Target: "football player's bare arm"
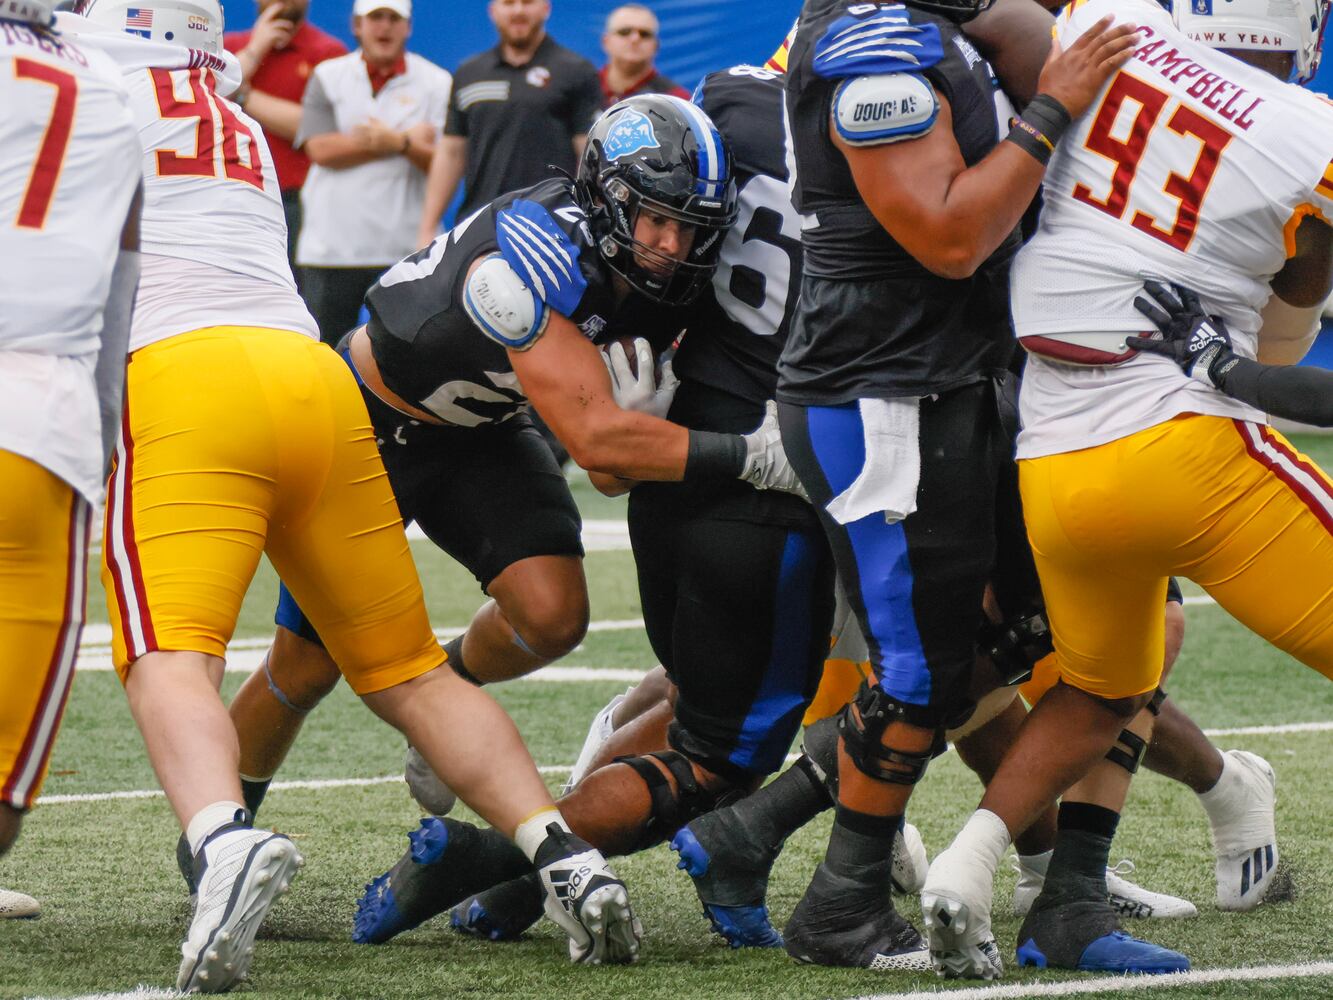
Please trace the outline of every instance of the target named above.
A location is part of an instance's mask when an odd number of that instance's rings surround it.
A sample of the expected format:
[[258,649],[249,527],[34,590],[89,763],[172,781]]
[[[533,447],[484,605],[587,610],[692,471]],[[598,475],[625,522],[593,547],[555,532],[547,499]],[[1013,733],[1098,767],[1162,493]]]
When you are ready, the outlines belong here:
[[1320,315],[1333,287],[1333,227],[1315,216],[1307,216],[1300,223],[1295,232],[1295,253],[1272,281],[1273,296],[1262,312],[1263,323],[1258,340],[1258,361],[1267,364],[1296,364],[1307,353],[1320,329]]
[[683,478],[689,445],[688,429],[645,414],[621,409],[614,402],[610,379],[599,351],[567,317],[551,312],[544,332],[530,349],[508,351],[510,361],[528,399],[580,468],[630,479],[677,481]]
[[1063,0],[998,0],[986,11],[962,25],[963,31],[977,46],[994,68],[1006,93],[1018,104],[1026,104],[1036,94],[1039,77],[1050,51],[1049,41],[1054,23],[1052,11],[1062,5]]
[[[919,138],[873,145],[855,145],[843,139],[833,116],[830,121],[829,137],[846,158],[863,201],[892,237],[925,267],[944,278],[968,278],[1015,228],[1044,177],[1045,163],[1016,142],[1003,141],[978,163],[968,168],[952,132],[952,110],[947,99],[937,96],[940,111],[932,128]],[[1037,91],[1056,102],[1074,119],[1084,112],[1104,83],[1131,55],[1138,36],[1134,24],[1111,25],[1111,18],[1104,18],[1063,53],[1053,42]]]
[[626,494],[636,485],[637,481],[606,473],[594,471],[588,471],[587,475],[591,484],[603,495],[609,497],[616,497]]
[[437,140],[428,172],[426,189],[417,242],[420,247],[431,242],[438,230],[444,211],[452,199],[465,172],[467,159],[465,136],[440,135]]
[[284,99],[271,94],[256,90],[250,90],[242,106],[246,113],[259,122],[268,136],[281,138],[289,142],[295,138],[299,130],[302,114],[301,103]]

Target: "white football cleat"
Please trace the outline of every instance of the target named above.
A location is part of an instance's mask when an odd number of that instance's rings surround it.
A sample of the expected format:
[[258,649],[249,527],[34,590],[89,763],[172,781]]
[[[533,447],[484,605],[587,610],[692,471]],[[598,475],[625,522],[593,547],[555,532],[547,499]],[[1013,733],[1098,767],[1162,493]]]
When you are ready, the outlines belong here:
[[545,913],[569,935],[569,953],[572,962],[593,964],[627,964],[637,959],[643,929],[631,907],[625,886],[610,867],[601,853],[573,835],[552,824],[548,829],[548,838],[538,850],[535,861],[545,895]]
[[0,888],[0,919],[33,919],[41,915],[41,905],[35,898],[20,892]]
[[1276,779],[1272,766],[1258,755],[1243,750],[1229,750],[1224,753],[1223,774],[1214,788],[1199,797],[1208,815],[1214,843],[1217,904],[1222,911],[1250,911],[1263,901],[1272,884],[1279,860],[1275,823]]
[[[1197,907],[1188,900],[1152,891],[1127,880],[1124,876],[1134,874],[1135,868],[1133,861],[1126,859],[1106,869],[1108,901],[1121,917],[1141,919],[1176,919],[1197,916]],[[1044,886],[1045,870],[1029,865],[1022,856],[1013,863],[1019,877],[1014,890],[1013,911],[1015,916],[1025,917]],[[1041,857],[1049,861],[1049,853]]]
[[246,977],[251,962],[256,932],[277,897],[288,892],[290,881],[304,862],[294,844],[287,837],[270,831],[233,826],[215,833],[201,847],[202,871],[198,872],[198,893],[194,916],[181,949],[183,958],[178,974],[177,989],[182,992],[222,993]]
[[578,756],[569,776],[561,790],[561,796],[569,794],[581,779],[586,775],[593,760],[614,731],[612,716],[614,711],[624,700],[626,695],[615,695],[593,718]]
[[921,894],[922,914],[932,962],[938,975],[947,978],[977,978],[989,980],[1001,978],[1003,966],[990,922],[994,874],[976,853],[952,846],[936,857],[930,866]]
[[892,854],[891,883],[894,891],[905,896],[918,893],[924,884],[929,866],[929,859],[919,830],[913,825],[905,822],[902,828],[894,838]]
[[429,813],[436,816],[446,816],[457,803],[457,795],[440,779],[431,766],[415,748],[409,745],[406,754],[404,777],[413,799]]

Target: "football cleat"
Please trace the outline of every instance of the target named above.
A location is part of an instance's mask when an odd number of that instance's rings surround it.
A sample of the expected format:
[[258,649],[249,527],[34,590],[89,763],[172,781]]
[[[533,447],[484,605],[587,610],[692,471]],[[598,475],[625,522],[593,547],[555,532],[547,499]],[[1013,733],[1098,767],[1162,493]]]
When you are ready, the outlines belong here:
[[534,857],[545,896],[545,913],[569,935],[569,952],[572,962],[594,964],[621,964],[635,961],[639,951],[642,928],[631,907],[626,889],[599,851],[553,822],[547,828],[547,836]]
[[990,916],[993,890],[993,873],[970,853],[951,847],[937,856],[931,865],[921,893],[921,907],[932,962],[938,975],[948,978],[977,978],[989,980],[1001,978],[1003,966],[990,924]]
[[1259,755],[1239,750],[1229,750],[1224,753],[1223,775],[1215,788],[1199,797],[1208,814],[1214,843],[1217,906],[1224,911],[1247,911],[1262,903],[1272,887],[1279,860],[1275,825],[1276,778],[1272,766]]
[[918,829],[910,823],[904,822],[894,839],[892,856],[891,881],[893,890],[902,895],[912,895],[918,893],[924,885],[929,866],[929,861],[923,840]]
[[35,919],[41,915],[41,905],[35,898],[20,892],[0,888],[0,919]]
[[294,844],[282,834],[230,824],[209,837],[195,857],[195,872],[198,889],[194,915],[182,947],[182,959],[176,985],[180,992],[225,992],[247,975],[252,958],[256,932],[275,900],[289,890],[290,882],[304,862]]
[[535,872],[529,875],[500,884],[470,897],[453,907],[450,914],[450,925],[458,932],[493,941],[510,941],[519,939],[544,913],[545,897],[541,882]]
[[614,731],[612,716],[615,709],[625,700],[626,695],[615,695],[593,718],[575,763],[561,791],[561,796],[569,794],[577,784],[587,773],[597,754]]
[[765,901],[769,873],[782,845],[774,847],[751,835],[734,810],[725,809],[710,812],[694,820],[673,837],[669,847],[679,855],[678,867],[691,876],[697,894],[713,930],[724,938],[731,947],[780,947],[783,938],[771,923]]
[[895,910],[881,871],[867,871],[868,880],[852,879],[836,874],[822,862],[784,929],[784,943],[787,953],[799,962],[829,966],[865,968],[878,971],[928,971],[931,966],[929,953],[924,940],[910,922]]
[[[1087,946],[1075,967],[1078,971],[1120,974],[1166,974],[1190,970],[1190,962],[1184,955],[1133,937],[1121,930],[1116,930],[1095,939]],[[1033,938],[1029,938],[1017,948],[1016,956],[1019,967],[1033,966],[1038,968],[1059,967],[1051,965]]]
[[353,941],[365,944],[379,944],[443,912],[471,894],[531,872],[531,865],[520,849],[496,831],[478,828],[457,820],[438,817],[422,818],[418,828],[408,833],[409,849],[390,870],[372,880],[365,888],[354,917]]
[[[1152,891],[1127,880],[1124,876],[1134,874],[1135,868],[1133,861],[1123,859],[1113,867],[1106,868],[1106,881],[1110,906],[1122,917],[1137,919],[1176,919],[1197,916],[1197,908],[1188,900]],[[1042,890],[1045,880],[1044,873],[1026,865],[1019,858],[1014,860],[1014,867],[1019,876],[1013,895],[1013,911],[1015,916],[1025,917]]]
[[190,849],[188,838],[183,832],[179,837],[176,847],[176,860],[178,868],[186,885],[192,907],[196,901],[197,893],[194,868],[194,857]]
[[436,774],[431,766],[414,747],[408,746],[405,759],[404,777],[410,793],[415,801],[429,813],[435,816],[446,816],[457,803],[457,795]]

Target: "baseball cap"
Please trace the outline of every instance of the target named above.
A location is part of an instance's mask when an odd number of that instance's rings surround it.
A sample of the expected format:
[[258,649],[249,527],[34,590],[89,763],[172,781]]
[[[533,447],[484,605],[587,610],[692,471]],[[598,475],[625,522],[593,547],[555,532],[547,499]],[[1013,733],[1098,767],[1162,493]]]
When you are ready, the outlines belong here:
[[406,19],[410,19],[412,15],[411,0],[355,0],[353,14],[357,16],[364,16],[372,13],[377,10],[386,9],[394,12]]

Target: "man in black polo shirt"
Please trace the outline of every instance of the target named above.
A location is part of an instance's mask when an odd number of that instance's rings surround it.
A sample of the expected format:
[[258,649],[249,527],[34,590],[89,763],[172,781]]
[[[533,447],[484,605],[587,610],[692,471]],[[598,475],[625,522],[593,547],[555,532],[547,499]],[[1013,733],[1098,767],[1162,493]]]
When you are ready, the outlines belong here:
[[551,10],[549,0],[490,0],[488,11],[501,37],[498,46],[467,59],[457,68],[444,134],[437,142],[417,242],[424,247],[437,234],[441,216],[464,178],[466,195],[459,217],[506,192],[531,185],[549,176],[548,164],[573,173],[589,126],[602,108],[599,76],[591,63],[555,42],[544,29]]

